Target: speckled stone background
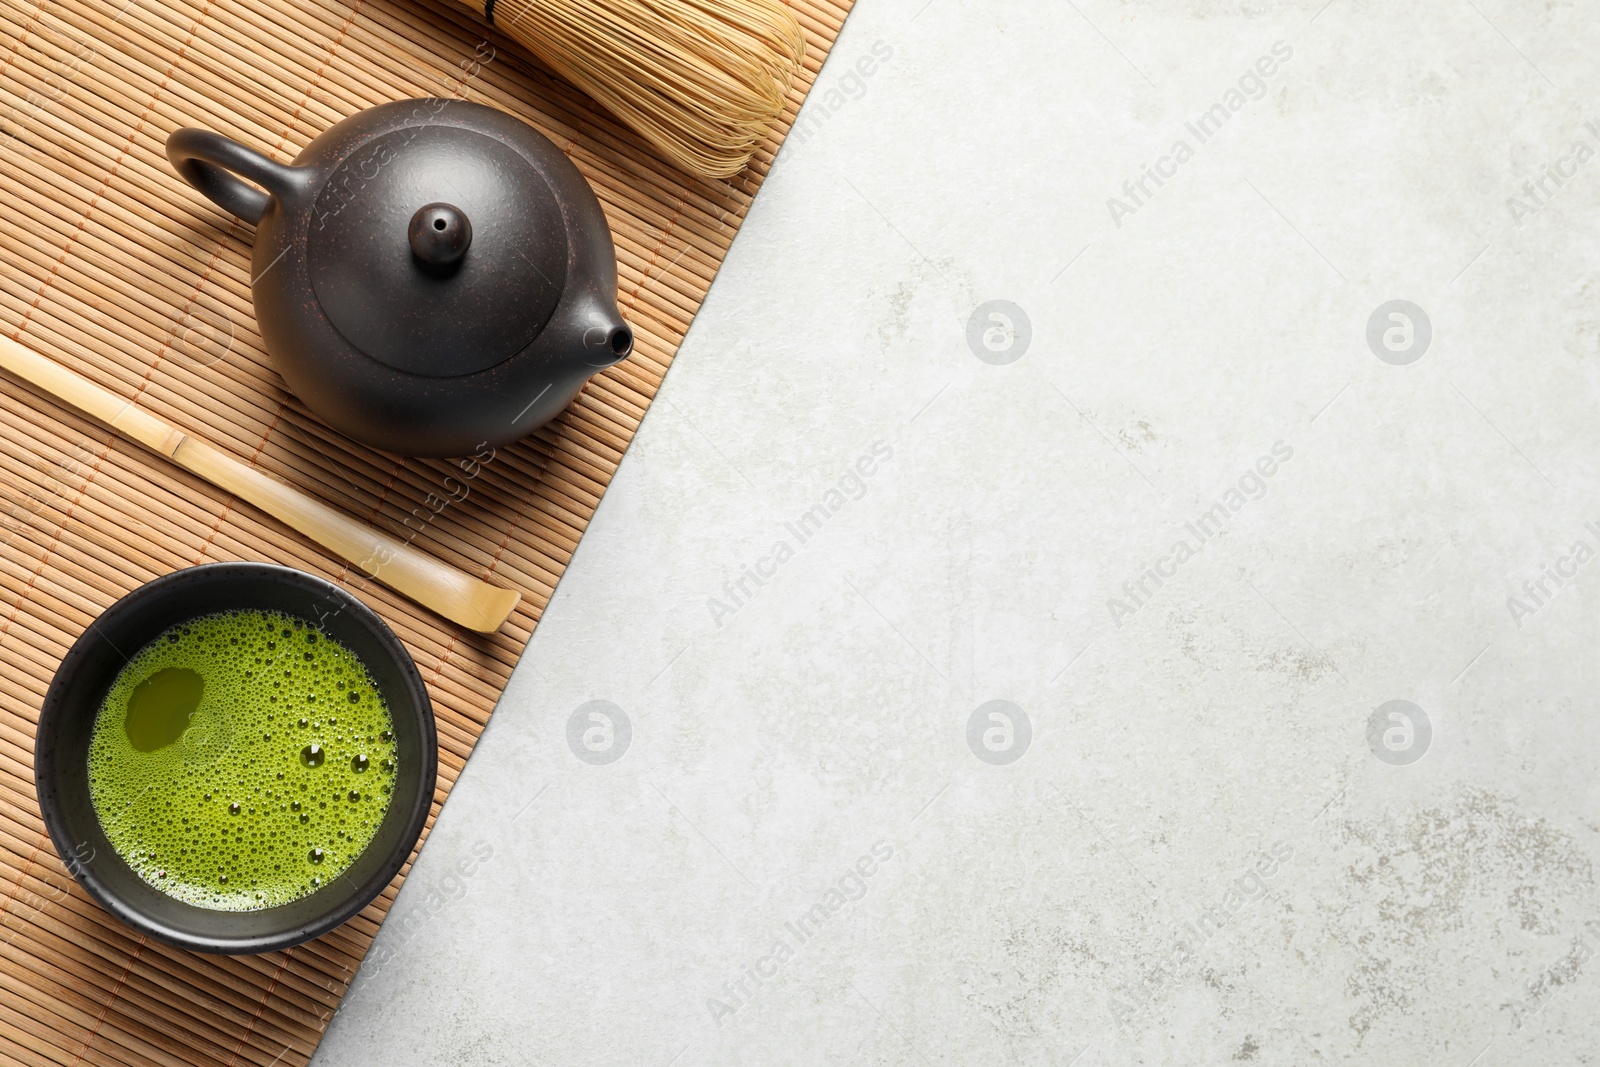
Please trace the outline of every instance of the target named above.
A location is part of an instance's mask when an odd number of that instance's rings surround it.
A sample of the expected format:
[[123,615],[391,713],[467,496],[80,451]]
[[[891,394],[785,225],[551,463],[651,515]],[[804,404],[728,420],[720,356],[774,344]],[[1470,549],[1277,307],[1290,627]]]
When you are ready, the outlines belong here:
[[1600,359],[1600,17],[1579,1],[861,0],[683,349],[316,1061],[342,1065],[1127,1064],[1543,1065],[1600,1063],[1598,704]]

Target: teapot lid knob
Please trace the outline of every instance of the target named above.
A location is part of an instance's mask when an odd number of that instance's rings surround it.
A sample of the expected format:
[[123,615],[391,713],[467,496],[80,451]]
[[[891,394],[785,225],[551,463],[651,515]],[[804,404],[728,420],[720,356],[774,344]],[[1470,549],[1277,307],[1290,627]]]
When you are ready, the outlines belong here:
[[472,226],[465,213],[452,204],[439,202],[426,205],[415,212],[409,224],[408,239],[413,254],[424,263],[436,267],[447,267],[461,261],[472,241]]

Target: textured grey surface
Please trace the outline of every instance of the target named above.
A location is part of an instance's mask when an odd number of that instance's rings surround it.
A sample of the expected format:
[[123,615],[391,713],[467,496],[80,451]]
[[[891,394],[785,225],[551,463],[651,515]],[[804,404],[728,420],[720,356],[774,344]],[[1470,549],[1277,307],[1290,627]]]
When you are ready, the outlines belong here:
[[1600,945],[1596,605],[1600,176],[1595,14],[1581,3],[1495,0],[1113,3],[1108,0],[859,0],[789,148],[772,175],[319,1057],[318,1064],[1256,1064],[1517,1065],[1600,1063],[1594,947]]

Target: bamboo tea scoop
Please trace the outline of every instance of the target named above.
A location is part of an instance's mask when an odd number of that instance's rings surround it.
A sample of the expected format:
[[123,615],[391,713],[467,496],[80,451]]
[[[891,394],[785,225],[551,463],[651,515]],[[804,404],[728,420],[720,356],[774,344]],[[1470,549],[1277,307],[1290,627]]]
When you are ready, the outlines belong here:
[[411,599],[450,620],[478,632],[490,633],[499,629],[521,598],[519,593],[482,582],[336,510],[185,433],[74,372],[0,334],[0,367],[106,424],[124,436],[168,458],[190,472],[272,516]]

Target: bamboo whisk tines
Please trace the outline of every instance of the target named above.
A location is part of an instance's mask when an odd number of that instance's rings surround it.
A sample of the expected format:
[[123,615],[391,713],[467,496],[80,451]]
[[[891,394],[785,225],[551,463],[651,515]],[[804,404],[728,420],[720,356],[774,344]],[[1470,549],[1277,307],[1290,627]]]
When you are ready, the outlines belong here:
[[781,0],[465,0],[468,4],[621,119],[684,170],[709,178],[728,178],[742,171],[781,115],[804,55],[805,42],[799,24]]

